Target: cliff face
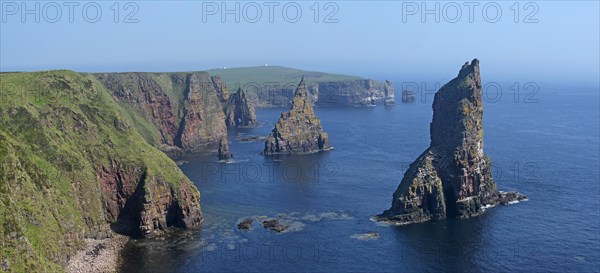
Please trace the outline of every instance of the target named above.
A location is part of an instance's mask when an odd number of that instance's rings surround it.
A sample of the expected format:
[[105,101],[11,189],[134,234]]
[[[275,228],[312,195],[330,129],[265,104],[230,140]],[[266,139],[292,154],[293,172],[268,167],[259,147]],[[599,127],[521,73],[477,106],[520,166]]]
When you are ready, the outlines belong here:
[[202,220],[200,207],[194,204],[199,204],[199,195],[196,189],[182,177],[178,188],[171,187],[163,177],[147,178],[147,171],[142,167],[135,165],[128,166],[112,160],[108,166],[100,165],[97,168],[96,176],[101,188],[105,211],[105,219],[112,224],[111,229],[119,233],[139,237],[145,237],[161,233],[169,227],[187,228],[199,226]]
[[183,109],[183,114],[176,145],[188,152],[200,152],[206,149],[207,145],[217,148],[220,141],[227,138],[227,129],[225,123],[225,118],[220,101],[217,95],[217,90],[209,83],[213,82],[207,73],[194,73],[189,76],[187,93]]
[[431,143],[429,148],[414,162],[410,166],[393,196],[392,207],[376,218],[380,220],[404,224],[442,219],[448,217],[468,218],[483,213],[482,207],[486,205],[506,204],[514,200],[523,200],[527,198],[517,193],[504,193],[497,190],[491,172],[491,160],[484,154],[482,117],[483,113],[482,96],[482,87],[479,70],[479,61],[476,59],[462,67],[457,77],[442,87],[435,95],[433,106],[433,120],[430,126]]
[[[308,92],[313,103],[323,107],[331,106],[354,107],[368,106],[383,102],[387,104],[393,103],[394,99],[393,92],[393,86],[389,85],[371,80],[359,79],[361,80],[349,80],[326,82],[315,82],[306,84]],[[293,100],[295,95],[295,89],[289,87],[292,83],[285,83],[279,84],[282,86],[287,86],[287,88],[277,88],[273,89],[267,88],[251,88],[252,92],[246,92],[247,96],[251,103],[257,107],[272,107],[289,106]]]
[[[382,84],[372,80],[352,80],[348,81],[326,82],[317,82],[318,94],[318,100],[315,102],[320,106],[369,106],[386,99],[386,84]],[[388,102],[393,101],[393,95],[388,95],[387,100]],[[390,84],[387,88],[391,88]]]
[[334,74],[315,71],[308,71],[285,67],[269,65],[265,66],[218,69],[209,70],[208,74],[220,76],[229,87],[241,87],[245,90],[250,101],[257,107],[289,107],[293,101],[297,84],[301,78],[305,78],[306,85],[314,103],[320,104],[320,106],[368,106],[382,102],[388,97],[388,103],[392,102],[391,93],[386,97],[385,90],[386,83],[349,75]]
[[289,112],[284,112],[276,124],[269,137],[266,138],[263,154],[267,155],[280,154],[299,154],[330,150],[331,148],[327,133],[323,131],[320,121],[315,115],[310,97],[303,78],[297,88],[291,108]]
[[226,119],[227,126],[234,127],[252,127],[257,125],[255,109],[253,105],[246,96],[246,92],[242,88],[238,88],[237,92],[229,98],[225,109]]
[[225,84],[221,79],[219,76],[212,76],[211,79],[213,83],[214,87],[217,92],[217,96],[220,102],[223,106],[225,106],[228,100],[228,91]]
[[[171,159],[147,142],[138,132],[131,120],[144,120],[141,116],[124,108],[113,100],[113,91],[108,91],[95,77],[67,71],[52,71],[31,73],[4,73],[0,75],[5,99],[0,101],[0,246],[0,263],[6,272],[62,272],[67,261],[83,244],[83,238],[107,238],[114,232],[143,237],[161,233],[169,227],[197,227],[203,220],[199,203],[200,193]],[[170,113],[157,110],[156,105],[171,103],[158,93],[148,92],[148,96],[141,99],[155,103],[143,104],[150,113],[167,118],[163,128],[169,128]],[[150,89],[156,86],[140,77],[141,87]],[[134,99],[125,95],[130,89],[123,89],[122,97]],[[161,135],[157,131],[156,136],[173,137],[168,134]]]
[[223,108],[227,99],[227,90],[219,77],[210,77],[206,72],[195,72],[193,73],[115,73],[93,74],[96,78],[112,91],[113,97],[125,107],[126,113],[131,117],[140,116],[144,119],[131,119],[134,126],[149,142],[171,156],[176,157],[188,152],[215,152],[222,139],[226,139],[226,128]]

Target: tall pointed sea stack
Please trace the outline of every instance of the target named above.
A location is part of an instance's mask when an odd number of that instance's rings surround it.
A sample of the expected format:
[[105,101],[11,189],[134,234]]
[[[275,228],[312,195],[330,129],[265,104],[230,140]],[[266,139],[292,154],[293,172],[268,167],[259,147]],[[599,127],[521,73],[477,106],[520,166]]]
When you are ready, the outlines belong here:
[[485,205],[507,204],[512,201],[525,200],[525,196],[515,192],[501,192],[496,189],[496,184],[492,177],[490,159],[484,154],[482,116],[483,116],[482,91],[478,60],[474,59],[471,63],[465,63],[460,71],[458,76],[442,87],[435,95],[433,106],[433,120],[430,126],[431,143],[429,148],[413,163],[405,173],[400,185],[393,195],[392,207],[376,217],[377,220],[393,222],[397,224],[407,224],[442,219],[448,217],[468,218],[483,213]]
[[234,127],[252,127],[257,126],[255,109],[252,103],[248,99],[245,92],[242,88],[238,88],[237,92],[228,99],[225,111],[226,115],[226,120],[227,126]]
[[266,140],[263,154],[267,155],[280,154],[302,154],[330,150],[331,148],[327,133],[323,131],[320,121],[315,115],[310,96],[307,89],[303,77],[296,90],[290,111],[282,113],[280,119],[276,124],[270,135]]

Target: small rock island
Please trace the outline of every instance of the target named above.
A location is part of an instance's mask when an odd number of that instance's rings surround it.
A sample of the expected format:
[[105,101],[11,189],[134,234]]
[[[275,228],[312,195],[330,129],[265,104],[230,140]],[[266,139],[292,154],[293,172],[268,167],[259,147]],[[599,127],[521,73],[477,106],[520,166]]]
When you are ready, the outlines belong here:
[[391,208],[374,217],[378,221],[390,222],[396,224],[408,224],[443,219],[448,217],[467,218],[483,214],[485,206],[510,203],[528,199],[524,195],[514,192],[501,192],[496,189],[496,184],[492,177],[490,159],[484,154],[482,118],[483,114],[482,95],[482,86],[480,75],[479,61],[475,59],[470,63],[465,63],[456,78],[447,83],[436,93],[433,104],[433,119],[430,125],[430,147],[411,164],[394,194]]
[[324,132],[319,119],[315,115],[310,96],[305,84],[303,76],[296,90],[290,111],[282,113],[271,134],[266,138],[263,155],[290,154],[304,154],[330,150],[331,147],[327,133]]
[[225,109],[226,121],[227,126],[232,127],[253,127],[257,125],[255,109],[254,105],[248,100],[246,93],[242,88],[238,88],[236,93],[228,98],[227,104]]
[[396,104],[395,103],[395,98],[394,89],[391,81],[387,80],[385,80],[384,85],[384,97],[385,95],[384,101],[384,105],[388,106]]

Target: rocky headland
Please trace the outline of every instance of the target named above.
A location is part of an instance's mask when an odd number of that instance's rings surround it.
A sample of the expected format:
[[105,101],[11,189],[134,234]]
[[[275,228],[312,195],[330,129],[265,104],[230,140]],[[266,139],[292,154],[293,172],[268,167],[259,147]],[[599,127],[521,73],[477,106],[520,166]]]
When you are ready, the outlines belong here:
[[307,89],[303,77],[297,88],[293,102],[290,111],[282,113],[279,119],[271,133],[266,139],[263,155],[288,154],[303,154],[330,150],[331,147],[327,133],[324,132],[319,119],[315,115],[310,96]]
[[491,161],[485,154],[483,148],[483,125],[482,82],[481,84],[479,61],[475,58],[472,62],[464,64],[457,77],[446,84],[436,93],[433,105],[433,119],[430,125],[431,146],[410,165],[393,197],[391,208],[374,218],[379,221],[383,221],[399,224],[406,224],[443,219],[449,217],[466,218],[476,216],[484,212],[484,207],[511,203],[515,201],[526,200],[527,196],[514,192],[509,193],[498,191],[491,172]]
[[[172,228],[196,228],[203,222],[199,191],[170,158],[147,141],[143,134],[151,133],[166,142],[175,141],[177,135],[173,130],[177,127],[175,105],[160,92],[157,83],[142,75],[130,75],[140,89],[123,88],[109,89],[94,76],[70,71],[48,71],[29,73],[1,73],[0,80],[4,83],[3,90],[6,99],[0,101],[0,269],[9,272],[64,272],[71,260],[76,272],[78,254],[92,246],[92,256],[104,257],[102,249],[117,249],[123,244],[110,242],[119,239],[117,234],[141,238],[159,235]],[[106,265],[114,264],[114,255],[107,253]]]

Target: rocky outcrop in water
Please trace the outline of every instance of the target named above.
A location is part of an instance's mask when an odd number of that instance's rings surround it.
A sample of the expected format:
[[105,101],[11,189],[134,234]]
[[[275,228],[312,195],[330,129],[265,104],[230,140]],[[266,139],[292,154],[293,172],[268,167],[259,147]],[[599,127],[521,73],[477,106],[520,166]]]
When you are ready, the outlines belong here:
[[250,230],[252,227],[254,220],[251,218],[247,218],[237,224],[238,229],[243,230]]
[[526,196],[516,193],[507,193],[498,191],[491,172],[491,161],[484,153],[482,115],[483,117],[482,88],[478,59],[474,59],[471,63],[465,63],[456,78],[445,85],[436,93],[433,105],[433,120],[430,126],[431,143],[429,148],[413,163],[405,173],[400,185],[394,194],[391,208],[374,218],[381,221],[388,221],[398,224],[406,224],[443,219],[447,217],[467,218],[484,213],[484,206],[510,203],[512,201],[525,200]]
[[218,150],[217,155],[221,160],[229,159],[229,158],[233,157],[233,155],[229,153],[229,149],[228,142],[227,138],[222,138],[219,142]]
[[288,229],[290,227],[288,226],[283,224],[277,219],[269,219],[271,220],[266,220],[262,221],[262,224],[264,228],[277,232],[282,232]]
[[300,154],[331,150],[328,134],[324,132],[319,119],[315,115],[311,100],[303,78],[297,88],[293,102],[290,111],[282,113],[279,120],[276,124],[270,135],[265,142],[265,146],[263,154],[267,155],[280,154]]
[[245,92],[242,88],[238,88],[237,92],[233,95],[229,97],[225,110],[226,120],[227,126],[234,127],[253,127],[257,125],[255,109],[253,105],[247,97]]
[[394,89],[391,81],[387,80],[385,80],[384,85],[384,95],[385,97],[384,101],[384,105],[394,105],[395,103],[395,98]]
[[416,101],[416,99],[415,92],[410,90],[404,90],[402,94],[402,102],[405,103],[412,103]]

